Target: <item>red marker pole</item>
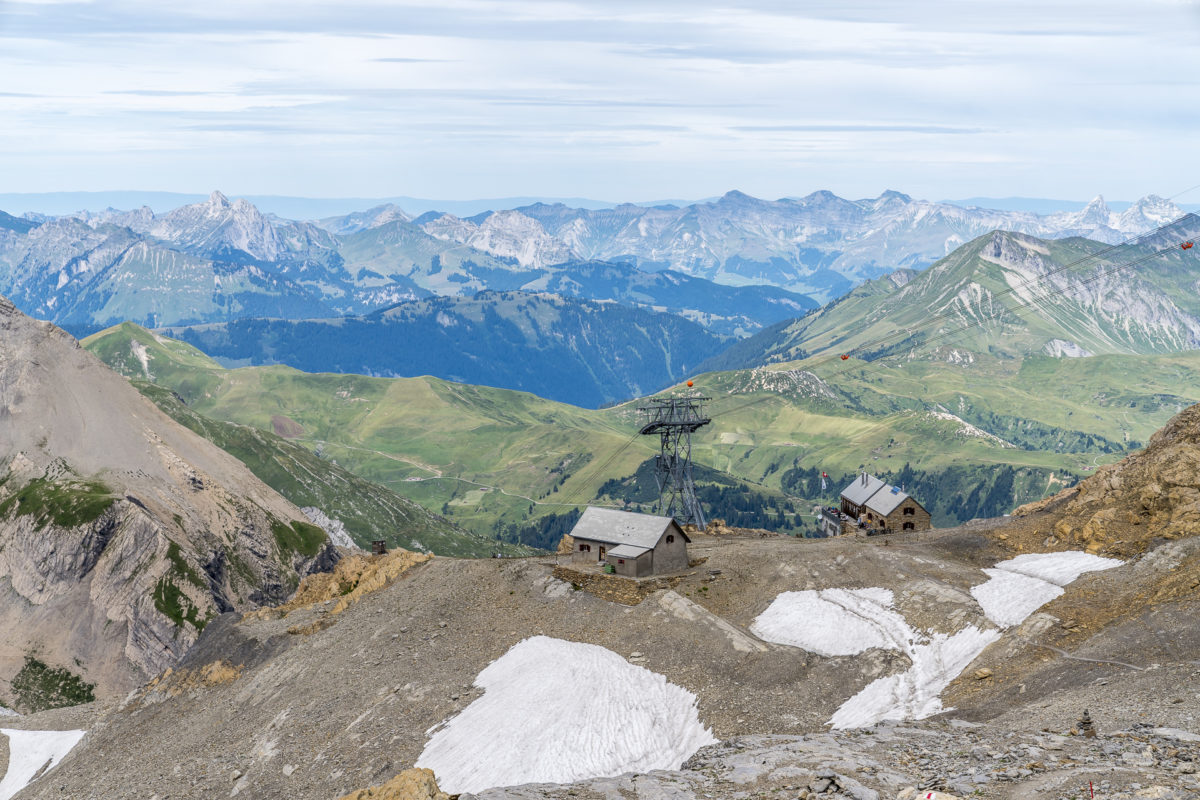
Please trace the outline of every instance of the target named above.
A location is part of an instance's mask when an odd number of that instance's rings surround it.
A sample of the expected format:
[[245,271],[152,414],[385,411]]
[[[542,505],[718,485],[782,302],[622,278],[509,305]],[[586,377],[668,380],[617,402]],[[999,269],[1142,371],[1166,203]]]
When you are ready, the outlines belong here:
[[1089,781],[1089,790],[1090,798],[1094,798],[1094,790],[1092,781]]

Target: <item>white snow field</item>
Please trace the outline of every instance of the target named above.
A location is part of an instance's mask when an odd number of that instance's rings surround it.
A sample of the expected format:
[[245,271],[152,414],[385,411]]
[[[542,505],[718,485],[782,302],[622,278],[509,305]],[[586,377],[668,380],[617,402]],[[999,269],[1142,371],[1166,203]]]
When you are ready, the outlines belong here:
[[890,590],[878,588],[834,589],[785,592],[779,595],[764,612],[753,621],[749,629],[764,640],[793,646],[826,656],[854,655],[872,648],[904,650],[913,638],[913,632],[903,618],[893,607],[894,597]]
[[990,644],[1000,638],[1001,633],[969,626],[955,634],[934,634],[923,643],[903,649],[913,663],[910,669],[904,672],[877,679],[840,706],[828,722],[836,729],[866,727],[883,720],[911,720],[922,719],[944,711],[940,698],[941,691]]
[[[893,607],[894,596],[890,590],[879,588],[784,592],[749,626],[763,640],[797,647],[826,656],[854,655],[874,647],[901,651],[913,662],[907,671],[875,680],[839,708],[828,722],[835,728],[865,727],[880,721],[921,719],[945,711],[939,698],[941,691],[1001,634],[1001,630],[984,630],[972,625],[954,634],[927,634],[913,629]],[[1084,573],[1118,567],[1124,562],[1075,551],[1058,553],[1021,555],[984,570],[990,580],[971,589],[971,593],[988,619],[1002,629],[1018,625],[1041,606],[1063,593],[1063,587]]]
[[0,800],[9,800],[32,781],[43,768],[47,771],[64,758],[83,736],[85,732],[81,730],[53,731],[33,731],[10,729],[0,729],[0,733],[7,735],[9,742],[9,760],[7,772],[0,782]]
[[516,644],[479,674],[474,683],[486,692],[455,717],[445,722],[431,737],[415,765],[435,770],[441,790],[454,794],[534,782],[567,783],[583,779],[662,769],[677,769],[695,750],[718,741],[699,720],[695,695],[647,669],[630,664],[618,654],[599,646],[536,636]]
[[1121,560],[1101,557],[1078,551],[1067,551],[1058,553],[1026,554],[998,563],[991,569],[982,570],[991,580],[970,589],[971,593],[989,620],[1003,629],[1018,625],[1037,609],[1065,592],[1063,587],[1075,580],[1083,573],[1110,569],[1124,564]]

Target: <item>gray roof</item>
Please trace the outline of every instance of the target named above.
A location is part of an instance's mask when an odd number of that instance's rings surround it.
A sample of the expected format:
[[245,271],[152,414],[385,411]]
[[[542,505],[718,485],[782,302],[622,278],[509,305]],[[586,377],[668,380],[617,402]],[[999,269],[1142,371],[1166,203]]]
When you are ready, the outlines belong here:
[[651,548],[645,547],[640,547],[627,544],[623,544],[615,547],[607,552],[607,557],[630,558],[635,558],[647,552],[650,552]]
[[864,483],[862,474],[840,494],[842,498],[857,506],[861,506],[877,492],[888,485],[880,479],[868,474]]
[[891,513],[910,496],[895,486],[885,486],[869,499],[866,506],[876,513],[885,516]]
[[631,545],[648,549],[654,547],[668,527],[676,522],[670,517],[648,515],[588,506],[570,533],[575,538],[621,545]]

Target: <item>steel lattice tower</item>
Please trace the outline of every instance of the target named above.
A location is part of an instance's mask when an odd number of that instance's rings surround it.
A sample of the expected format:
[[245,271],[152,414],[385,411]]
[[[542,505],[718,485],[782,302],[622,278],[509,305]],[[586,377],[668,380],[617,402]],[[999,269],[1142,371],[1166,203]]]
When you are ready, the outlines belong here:
[[658,435],[660,439],[660,453],[655,460],[655,478],[659,489],[658,514],[675,518],[681,525],[691,523],[701,530],[706,529],[706,520],[696,496],[692,470],[691,449],[691,433],[712,421],[703,415],[702,403],[711,399],[706,397],[685,397],[681,398],[652,398],[649,405],[638,409],[644,415],[644,423],[640,430],[641,435]]

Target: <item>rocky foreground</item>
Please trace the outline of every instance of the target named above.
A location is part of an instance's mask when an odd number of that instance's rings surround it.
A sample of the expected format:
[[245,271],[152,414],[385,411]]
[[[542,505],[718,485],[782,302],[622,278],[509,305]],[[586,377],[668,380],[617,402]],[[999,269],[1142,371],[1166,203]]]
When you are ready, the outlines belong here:
[[[824,540],[698,536],[691,555],[698,564],[630,606],[555,577],[555,558],[455,560],[403,553],[348,559],[331,575],[309,578],[293,602],[277,610],[223,615],[212,622],[180,666],[120,701],[14,720],[9,727],[86,729],[88,733],[59,767],[21,793],[21,799],[237,798],[433,797],[429,780],[405,779],[408,795],[376,790],[421,762],[430,735],[486,695],[476,677],[520,643],[537,636],[600,647],[696,695],[696,711],[719,743],[696,751],[678,770],[524,785],[478,791],[479,798],[806,800],[974,797],[987,799],[1200,798],[1200,539],[1195,508],[1200,491],[1200,406],[1183,412],[1141,453],[1021,516],[912,535]],[[784,592],[867,587],[891,593],[895,611],[922,637],[949,636],[973,626],[996,635],[938,696],[944,711],[921,721],[830,732],[829,721],[842,704],[878,680],[906,673],[914,663],[902,648],[878,646],[852,655],[827,656],[757,637],[753,623]],[[1121,563],[1079,576],[1019,624],[997,630],[973,595],[997,563],[1021,554],[1087,550]],[[555,699],[543,697],[528,718],[551,719]],[[443,790],[458,781],[450,764],[438,778]]]
[[541,784],[489,790],[476,795],[481,800],[619,800],[633,796],[643,800],[690,800],[694,798],[756,798],[786,800],[882,800],[923,797],[932,790],[959,797],[1065,799],[1093,796],[1110,800],[1141,798],[1187,800],[1200,796],[1200,736],[1183,730],[1142,725],[1089,738],[1076,729],[1058,732],[1006,733],[991,726],[952,720],[921,724],[881,724],[872,728],[792,737],[763,735],[734,738],[699,751],[677,771],[599,779],[562,786]]

